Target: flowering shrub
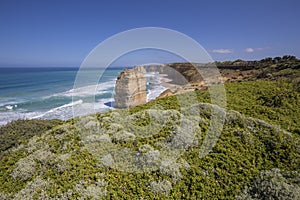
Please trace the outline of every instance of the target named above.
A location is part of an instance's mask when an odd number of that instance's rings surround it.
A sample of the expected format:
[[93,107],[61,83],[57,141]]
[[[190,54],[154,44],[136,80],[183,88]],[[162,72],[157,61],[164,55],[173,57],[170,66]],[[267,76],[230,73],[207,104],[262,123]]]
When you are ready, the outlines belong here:
[[16,168],[12,171],[11,176],[15,179],[22,179],[20,180],[25,181],[31,178],[35,172],[36,168],[36,162],[31,158],[26,157],[21,159],[16,163]]
[[152,192],[154,193],[167,194],[171,191],[172,187],[171,181],[170,183],[168,180],[163,180],[161,181],[153,181],[149,183],[149,186]]
[[[285,174],[281,173],[280,169],[275,168],[269,171],[265,171],[261,172],[260,176],[254,180],[250,186],[245,188],[236,198],[241,200],[244,199],[251,199],[255,200],[264,199],[278,199],[282,200],[289,199],[300,199],[300,187],[299,182],[300,178],[300,174],[296,173],[292,178]],[[298,184],[293,183],[295,179],[298,183]]]

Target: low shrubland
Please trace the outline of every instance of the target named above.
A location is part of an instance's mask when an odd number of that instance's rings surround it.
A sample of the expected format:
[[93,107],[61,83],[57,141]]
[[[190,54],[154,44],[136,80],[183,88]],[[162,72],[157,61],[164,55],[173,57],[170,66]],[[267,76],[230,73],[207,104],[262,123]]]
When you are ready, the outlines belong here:
[[[299,195],[300,151],[299,118],[300,114],[299,101],[299,94],[290,82],[255,81],[257,82],[234,82],[225,84],[227,99],[226,109],[211,104],[208,91],[198,91],[156,100],[130,109],[116,110],[105,113],[75,118],[40,131],[32,137],[23,138],[22,144],[14,143],[13,148],[6,149],[0,161],[0,198],[5,199],[157,199],[262,199],[266,198],[281,199],[297,199]],[[216,135],[210,135],[211,114],[214,109],[221,113],[226,113],[222,132],[215,142],[209,143]],[[202,158],[203,145],[210,151]]]

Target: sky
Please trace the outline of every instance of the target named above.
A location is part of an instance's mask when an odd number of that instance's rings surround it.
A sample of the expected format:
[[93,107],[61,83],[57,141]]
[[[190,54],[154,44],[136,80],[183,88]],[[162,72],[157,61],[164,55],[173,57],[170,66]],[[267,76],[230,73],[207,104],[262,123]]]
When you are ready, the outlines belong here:
[[[300,14],[300,1],[296,0],[197,0],[180,1],[176,0],[153,0],[149,1],[143,0],[96,1],[88,0],[35,0],[0,0],[0,67],[79,67],[92,50],[100,43],[114,35],[130,29],[146,27],[160,27],[174,30],[184,34],[196,41],[209,53],[213,60],[218,61],[241,59],[248,60],[261,59],[265,57],[271,57],[287,55],[294,55],[300,58],[300,28],[299,24]],[[149,62],[167,62],[178,61],[176,56],[171,56],[167,53],[160,53],[153,51],[133,53],[125,58],[120,59],[114,64],[121,65],[132,65]]]

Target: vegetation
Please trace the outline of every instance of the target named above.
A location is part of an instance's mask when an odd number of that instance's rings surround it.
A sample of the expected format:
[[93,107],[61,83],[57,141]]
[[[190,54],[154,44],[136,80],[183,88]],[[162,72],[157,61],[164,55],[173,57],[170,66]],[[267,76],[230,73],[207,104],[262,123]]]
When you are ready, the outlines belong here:
[[[11,143],[14,148],[6,148],[0,162],[0,199],[166,199],[299,199],[300,181],[300,126],[299,121],[300,111],[299,104],[300,96],[295,83],[286,80],[276,81],[261,80],[250,82],[230,82],[225,84],[227,99],[226,117],[222,132],[215,145],[206,147],[211,150],[203,159],[199,154],[206,138],[216,137],[208,134],[212,120],[211,114],[214,109],[219,113],[225,113],[224,109],[211,104],[208,91],[197,91],[156,100],[127,110],[114,110],[106,113],[80,117],[63,122],[51,121],[49,126],[32,126],[27,131],[15,122],[0,129],[24,133],[23,141]],[[24,120],[23,124],[32,123]],[[28,132],[32,132],[30,138]]]
[[299,92],[295,91],[293,84],[288,82],[282,81],[273,82],[267,81],[258,81],[254,82],[242,82],[238,83],[236,82],[225,85],[228,105],[229,108],[233,110],[239,111],[247,116],[262,119],[270,123],[277,125],[283,129],[291,132],[299,134],[300,132],[300,124],[299,122],[300,110],[298,105],[300,101],[300,96]]
[[283,173],[278,169],[275,168],[269,171],[265,171],[261,172],[260,176],[253,181],[253,185],[244,189],[242,193],[237,196],[237,199],[300,199],[300,190],[299,184],[300,177],[300,173]]
[[[239,112],[246,116],[261,119],[278,126],[285,130],[298,134],[300,133],[300,125],[299,121],[300,111],[299,106],[300,98],[300,94],[293,83],[290,81],[270,81],[259,80],[251,82],[231,82],[225,84],[227,105],[227,110],[234,110]],[[182,104],[190,105],[196,102],[193,96],[197,95],[197,102],[205,102],[210,103],[210,93],[205,89],[204,91],[196,91],[193,93],[189,93],[181,95],[168,97],[151,102],[143,106],[138,106],[131,109],[132,112],[136,112],[141,109],[147,108],[148,109],[156,105],[160,105],[165,109],[175,109],[180,110],[180,105],[178,101],[184,99],[184,102],[179,102]]]
[[233,61],[229,61],[219,62],[217,61],[213,63],[217,65],[218,66],[229,66],[227,67],[233,66],[248,67],[248,69],[254,68],[259,69],[265,68],[269,68],[273,65],[277,65],[277,69],[282,69],[286,68],[299,69],[300,65],[299,61],[300,62],[295,56],[288,55],[286,55],[282,57],[277,57],[273,58],[269,57],[258,61],[245,61],[240,59]]
[[10,148],[20,144],[23,140],[27,140],[33,136],[38,135],[62,123],[60,120],[18,120],[10,123],[6,125],[0,127],[0,158],[2,152]]

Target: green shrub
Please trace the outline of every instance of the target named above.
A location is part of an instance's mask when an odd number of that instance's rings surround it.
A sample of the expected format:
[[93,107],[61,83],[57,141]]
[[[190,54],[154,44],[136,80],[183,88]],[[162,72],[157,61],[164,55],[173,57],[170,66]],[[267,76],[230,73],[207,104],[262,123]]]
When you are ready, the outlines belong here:
[[58,120],[18,120],[11,122],[3,126],[0,126],[0,155],[1,157],[1,152],[6,150],[19,144],[23,141],[28,139],[35,135],[38,135],[62,123],[62,121]]

